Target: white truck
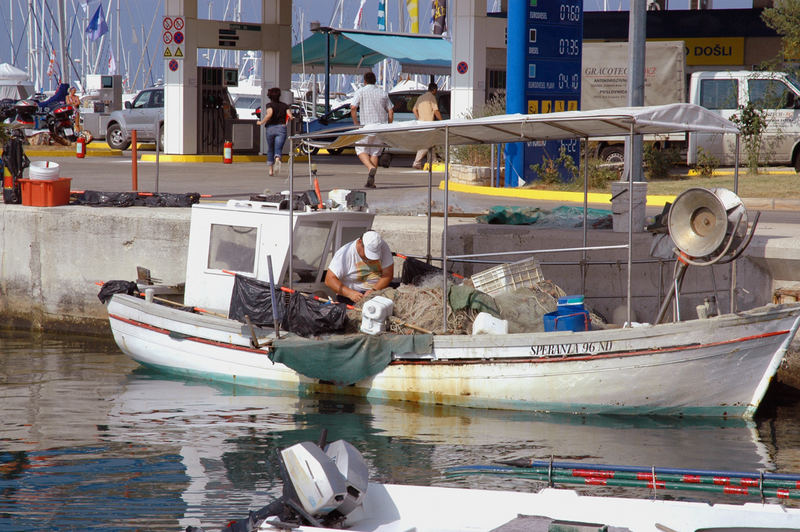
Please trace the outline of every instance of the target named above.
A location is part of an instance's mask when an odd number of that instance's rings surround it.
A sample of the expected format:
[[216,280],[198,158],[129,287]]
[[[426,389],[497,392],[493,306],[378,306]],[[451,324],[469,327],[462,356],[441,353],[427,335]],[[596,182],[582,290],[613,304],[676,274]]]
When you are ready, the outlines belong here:
[[[764,136],[762,159],[768,165],[792,165],[800,173],[800,82],[787,73],[759,71],[697,71],[689,75],[689,87],[686,91],[684,43],[680,41],[647,42],[645,65],[645,106],[681,102],[693,103],[718,112],[725,118],[730,118],[749,102],[766,111],[767,129]],[[581,106],[585,110],[627,105],[627,43],[584,43]],[[663,148],[675,147],[686,153],[688,165],[696,162],[698,148],[715,157],[724,165],[733,165],[735,158],[735,139],[706,134],[680,135],[645,138]],[[624,139],[620,138],[601,139],[598,145],[598,155],[606,161],[621,162],[624,155]]]

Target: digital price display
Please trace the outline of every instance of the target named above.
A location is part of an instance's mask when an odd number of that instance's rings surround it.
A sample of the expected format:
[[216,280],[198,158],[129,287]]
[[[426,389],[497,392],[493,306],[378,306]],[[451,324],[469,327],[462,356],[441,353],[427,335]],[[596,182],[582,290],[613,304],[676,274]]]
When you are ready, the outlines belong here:
[[[514,46],[525,46],[527,77],[523,90],[527,104],[527,113],[536,114],[576,110],[580,108],[582,39],[583,35],[583,0],[529,0],[526,17],[526,35],[515,37]],[[531,169],[532,165],[541,165],[547,161],[558,159],[563,148],[566,154],[571,156],[577,165],[580,161],[579,142],[572,140],[529,143],[523,149],[523,164],[520,174],[525,182],[529,182],[541,178]],[[562,180],[566,181],[574,178],[562,166],[559,170]],[[509,46],[512,46],[512,36],[509,34]]]

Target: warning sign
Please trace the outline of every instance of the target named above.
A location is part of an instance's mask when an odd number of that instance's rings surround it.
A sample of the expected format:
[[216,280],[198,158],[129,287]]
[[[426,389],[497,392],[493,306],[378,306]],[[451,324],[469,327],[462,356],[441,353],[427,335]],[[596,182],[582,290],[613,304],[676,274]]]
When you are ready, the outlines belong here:
[[164,53],[163,56],[165,58],[169,58],[173,57],[173,55],[169,47],[165,47]]
[[176,47],[174,57],[178,59],[183,59],[184,57],[184,55],[180,47]]

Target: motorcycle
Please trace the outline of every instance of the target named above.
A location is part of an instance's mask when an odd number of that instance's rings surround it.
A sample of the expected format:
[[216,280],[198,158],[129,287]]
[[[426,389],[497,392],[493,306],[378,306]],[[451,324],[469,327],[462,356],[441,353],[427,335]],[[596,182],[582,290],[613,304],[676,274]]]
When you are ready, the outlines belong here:
[[74,117],[75,111],[71,106],[64,104],[64,97],[67,91],[68,85],[62,84],[54,96],[41,102],[35,99],[28,99],[16,101],[12,100],[6,100],[0,101],[0,122],[8,122],[10,127],[15,129],[32,130],[47,129],[53,141],[63,145],[68,145],[79,137],[75,129]]
[[46,117],[45,122],[53,140],[63,145],[68,145],[77,140],[78,136],[75,130],[74,117],[75,111],[70,105],[65,105],[51,110]]

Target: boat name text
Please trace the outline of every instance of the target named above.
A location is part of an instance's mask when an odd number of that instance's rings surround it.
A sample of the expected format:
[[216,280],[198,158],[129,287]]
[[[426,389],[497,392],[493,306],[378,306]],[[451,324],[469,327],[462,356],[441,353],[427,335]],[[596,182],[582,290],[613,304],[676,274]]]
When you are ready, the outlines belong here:
[[531,346],[531,355],[539,357],[575,355],[580,354],[592,354],[611,350],[613,341],[603,341],[601,342],[590,342],[566,344],[542,345],[537,345]]

